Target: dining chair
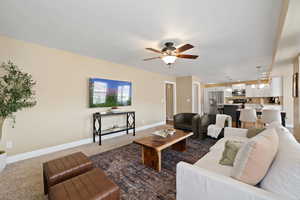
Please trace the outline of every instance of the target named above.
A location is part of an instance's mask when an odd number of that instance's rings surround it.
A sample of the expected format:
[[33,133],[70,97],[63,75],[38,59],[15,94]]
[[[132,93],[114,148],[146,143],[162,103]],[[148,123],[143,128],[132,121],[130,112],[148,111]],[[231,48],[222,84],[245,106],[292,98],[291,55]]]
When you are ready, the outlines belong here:
[[283,123],[282,122],[281,116],[281,112],[280,110],[272,109],[263,109],[262,112],[262,122],[265,124],[269,124],[276,121],[277,122]]
[[241,122],[242,128],[245,128],[256,127],[257,117],[256,111],[255,109],[247,108],[245,109],[241,109],[240,113],[240,117],[239,119]]

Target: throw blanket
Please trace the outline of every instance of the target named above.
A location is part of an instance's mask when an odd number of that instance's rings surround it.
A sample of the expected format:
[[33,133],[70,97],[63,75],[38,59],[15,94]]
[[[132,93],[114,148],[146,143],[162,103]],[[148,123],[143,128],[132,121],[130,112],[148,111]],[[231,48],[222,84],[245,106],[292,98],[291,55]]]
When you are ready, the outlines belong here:
[[218,137],[225,125],[226,119],[228,123],[229,128],[230,127],[232,126],[232,121],[231,116],[222,114],[217,114],[216,117],[216,124],[214,125],[209,125],[208,128],[208,135],[214,138],[218,138]]
[[216,125],[209,125],[208,128],[208,134],[207,132],[208,136],[215,138],[219,138],[218,137],[221,132],[223,128],[224,127],[219,127]]

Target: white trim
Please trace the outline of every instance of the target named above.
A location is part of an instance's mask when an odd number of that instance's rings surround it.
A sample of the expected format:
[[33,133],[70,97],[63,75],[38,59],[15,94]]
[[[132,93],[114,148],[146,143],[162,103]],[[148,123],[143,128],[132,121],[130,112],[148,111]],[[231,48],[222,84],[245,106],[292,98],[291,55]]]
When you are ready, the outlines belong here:
[[173,86],[173,110],[174,114],[173,112],[174,115],[177,114],[177,104],[176,97],[177,99],[176,90],[176,82],[169,81],[165,81],[164,88],[164,94],[165,108],[166,110],[166,84],[172,84]]
[[[94,139],[90,138],[86,138],[81,140],[63,144],[46,148],[36,150],[29,152],[19,154],[7,157],[7,162],[8,164],[27,159],[36,157],[55,152],[71,148],[86,144],[92,143]],[[154,127],[164,125],[165,123],[165,121],[164,121],[136,128],[136,131],[140,131]],[[104,140],[120,136],[126,134],[125,130],[124,132],[120,132],[115,134],[103,136],[102,139],[103,140]],[[98,142],[98,137],[97,140]]]
[[201,86],[199,82],[195,81],[193,81],[192,84],[192,112],[194,112],[194,95],[195,97],[194,90],[194,85],[197,85],[198,87],[198,111],[197,113],[200,114],[201,110],[200,106],[201,104],[201,98],[199,96],[200,96],[199,94],[201,93],[200,90],[200,86]]

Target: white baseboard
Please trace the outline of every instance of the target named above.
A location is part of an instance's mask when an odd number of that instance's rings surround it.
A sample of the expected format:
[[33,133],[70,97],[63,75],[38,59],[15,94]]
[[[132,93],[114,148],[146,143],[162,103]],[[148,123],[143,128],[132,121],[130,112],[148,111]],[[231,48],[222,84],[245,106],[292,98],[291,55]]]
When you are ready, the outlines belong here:
[[[91,138],[87,138],[77,141],[68,143],[50,147],[32,151],[11,156],[8,156],[7,161],[8,164],[27,159],[36,157],[55,152],[63,150],[70,148],[76,147],[81,145],[88,144],[93,142],[93,139]],[[158,126],[164,125],[166,121],[162,121],[157,123],[136,128],[136,131],[140,131]],[[126,133],[126,131],[122,131],[124,132],[121,132],[109,135],[106,135],[102,137],[102,140],[105,140],[123,135],[127,134]],[[98,142],[98,137],[96,139]]]

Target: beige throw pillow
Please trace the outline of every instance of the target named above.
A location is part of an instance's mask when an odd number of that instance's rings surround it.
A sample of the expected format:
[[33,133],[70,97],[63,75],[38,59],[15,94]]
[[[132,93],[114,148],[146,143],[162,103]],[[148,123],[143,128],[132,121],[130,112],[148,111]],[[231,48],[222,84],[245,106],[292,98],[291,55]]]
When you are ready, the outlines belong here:
[[222,156],[221,161],[220,159],[219,164],[229,166],[233,166],[234,161],[240,147],[242,146],[243,142],[237,141],[233,141],[229,140],[227,141],[226,141],[224,150]]
[[236,179],[243,182],[251,185],[255,185],[259,183],[263,178],[266,174],[276,154],[278,149],[279,141],[278,136],[275,129],[267,129],[258,135],[252,138],[241,147],[236,156],[233,167],[231,172],[231,176]]
[[247,132],[247,137],[250,138],[251,138],[257,135],[265,130],[265,128],[249,128]]

